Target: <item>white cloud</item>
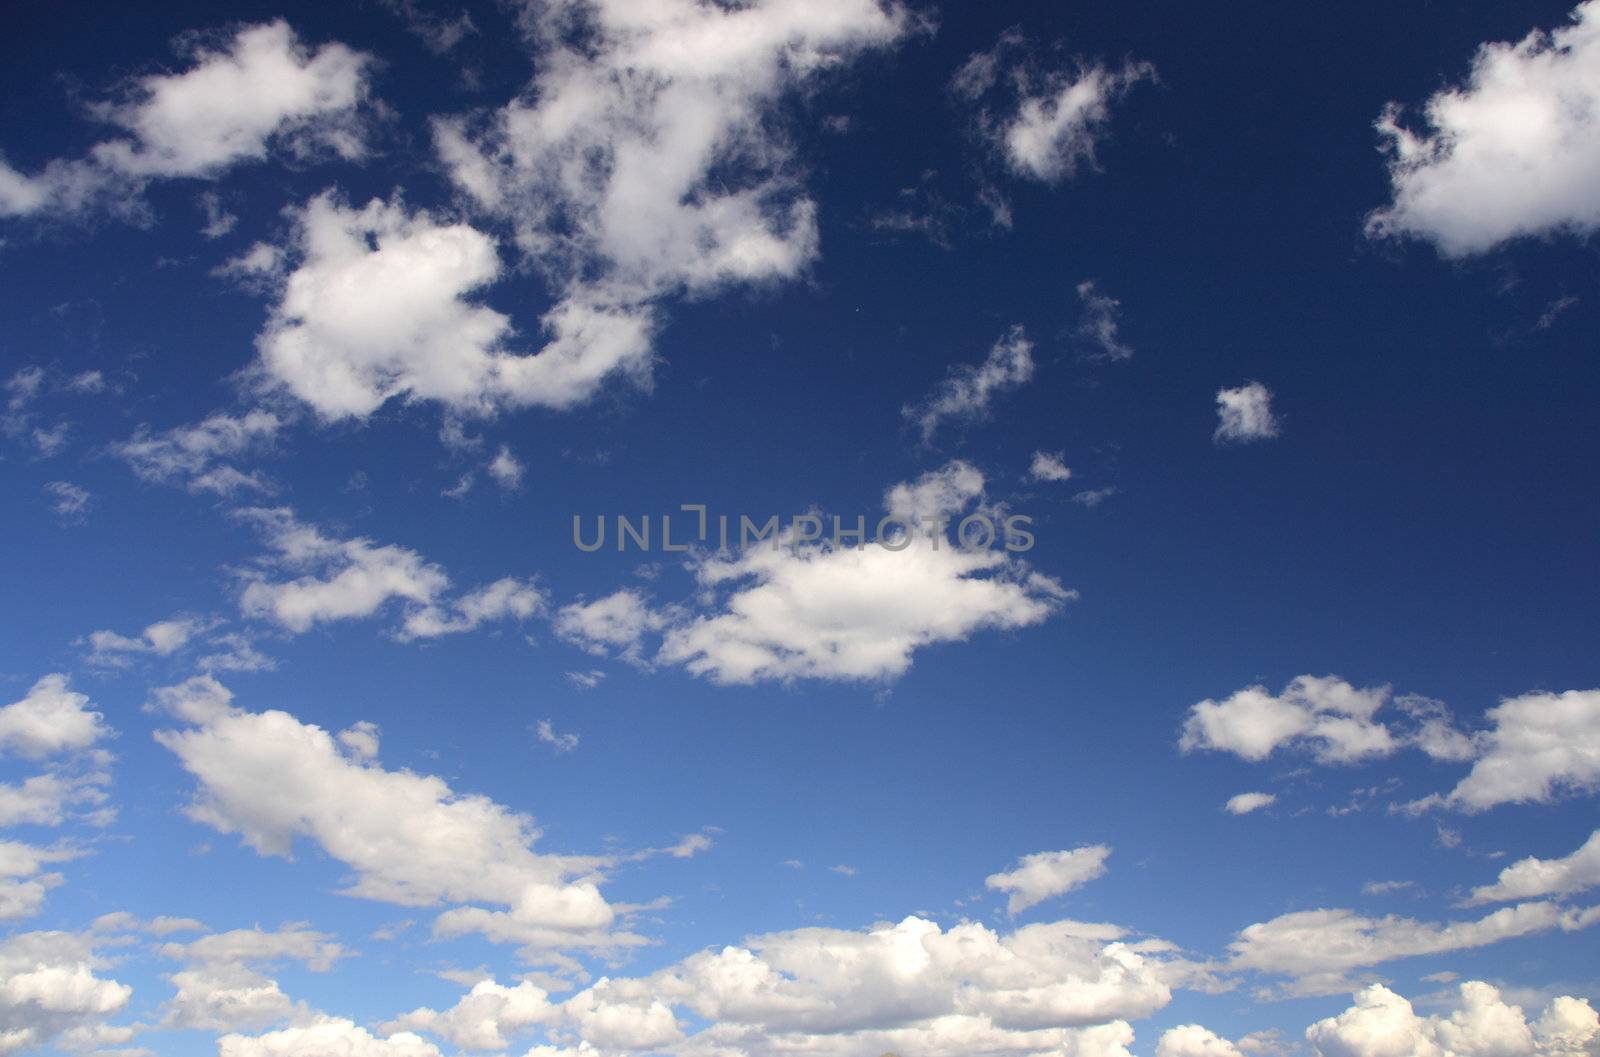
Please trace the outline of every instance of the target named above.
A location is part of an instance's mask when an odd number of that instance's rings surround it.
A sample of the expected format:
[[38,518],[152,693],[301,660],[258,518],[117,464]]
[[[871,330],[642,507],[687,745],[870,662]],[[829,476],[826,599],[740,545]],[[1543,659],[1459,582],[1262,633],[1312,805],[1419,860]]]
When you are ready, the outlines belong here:
[[401,638],[424,638],[473,631],[485,623],[508,619],[522,621],[544,613],[547,601],[545,594],[533,581],[507,577],[466,593],[444,606],[429,605],[407,615],[400,634]]
[[761,2],[733,7],[675,0],[644,6],[624,0],[562,1],[525,10],[525,28],[538,73],[528,92],[484,121],[444,120],[435,123],[437,148],[456,181],[478,207],[514,223],[519,244],[570,296],[578,285],[601,289],[633,305],[679,289],[701,294],[725,285],[793,277],[817,253],[815,206],[795,182],[794,148],[778,122],[780,103],[866,50],[890,45],[906,31],[908,20],[899,7],[870,0],[818,0],[812,3]]
[[68,690],[68,678],[61,674],[50,674],[39,679],[23,698],[0,708],[0,752],[11,752],[30,759],[39,759],[60,753],[84,749],[110,734],[101,713],[88,709],[90,702],[86,695]]
[[272,492],[272,485],[256,473],[245,474],[223,460],[269,448],[285,424],[272,412],[256,410],[237,416],[218,412],[194,425],[178,427],[157,433],[141,426],[129,440],[112,445],[112,453],[125,460],[141,479],[156,483],[182,485],[190,491],[230,495],[241,490]]
[[70,848],[44,848],[16,841],[0,840],[0,921],[16,920],[33,916],[40,910],[49,891],[64,880],[58,872],[44,872],[46,866],[79,858],[82,853]]
[[[930,530],[916,528],[896,551],[874,544],[859,548],[798,542],[790,532],[776,547],[755,544],[734,557],[708,557],[694,568],[699,585],[713,594],[715,611],[677,623],[669,629],[658,657],[724,684],[807,678],[886,680],[906,672],[915,650],[937,643],[963,641],[978,630],[1022,628],[1043,622],[1074,596],[1051,578],[1032,571],[1003,550],[964,550]],[[983,476],[965,463],[953,464],[886,492],[885,509],[902,518],[958,515],[982,500]]]
[[410,1032],[403,1032],[384,1038],[377,1037],[348,1019],[319,1015],[309,1023],[289,1027],[257,1036],[230,1034],[217,1038],[218,1057],[306,1057],[326,1054],[341,1057],[442,1057],[438,1048]]
[[1586,794],[1600,788],[1600,689],[1559,693],[1535,692],[1504,700],[1485,714],[1492,727],[1476,737],[1481,753],[1469,774],[1444,799],[1445,805],[1469,812],[1480,812],[1504,803],[1549,803],[1564,794]]
[[1070,479],[1073,471],[1064,463],[1064,452],[1051,453],[1037,450],[1033,455],[1029,470],[1029,476],[1032,480],[1058,482]]
[[1077,71],[1041,70],[1026,54],[1026,40],[1014,29],[1002,35],[994,48],[972,55],[951,81],[956,95],[975,104],[1002,88],[1016,93],[997,113],[993,102],[980,106],[977,119],[980,131],[998,147],[1009,169],[1017,175],[1055,184],[1075,176],[1082,167],[1096,167],[1096,147],[1108,134],[1111,106],[1141,82],[1155,80],[1155,68],[1148,63],[1129,61],[1114,70],[1100,63],[1081,65]]
[[1014,915],[1047,900],[1064,894],[1104,875],[1111,849],[1103,844],[1066,851],[1044,852],[1024,856],[1011,871],[990,875],[984,882],[989,890],[1010,893],[1007,908],[1008,913]]
[[94,949],[103,938],[90,933],[31,932],[12,935],[0,941],[0,1055],[18,1054],[45,1048],[55,1039],[73,1030],[89,1030],[126,1007],[133,989],[95,974],[106,967]]
[[1117,928],[1066,921],[1032,926],[1004,935],[969,922],[944,930],[932,922],[912,917],[862,932],[817,927],[770,934],[695,954],[646,978],[605,978],[557,1006],[533,985],[479,984],[451,1010],[420,1009],[384,1027],[430,1032],[464,1048],[502,1049],[516,1032],[538,1026],[575,1049],[534,1045],[531,1057],[588,1052],[646,1051],[684,1057],[772,1057],[808,1052],[831,1057],[873,1057],[890,1052],[940,1057],[1126,1057],[1133,1033],[1126,1019],[1148,1016],[1171,999],[1159,959],[1122,940]]
[[331,191],[312,198],[298,213],[292,255],[298,263],[284,280],[267,324],[257,341],[263,378],[309,404],[323,420],[364,419],[390,399],[437,401],[458,412],[487,415],[505,407],[568,407],[588,399],[611,374],[620,372],[642,377],[649,364],[649,314],[593,297],[568,297],[546,313],[542,322],[552,341],[535,354],[520,354],[507,347],[514,330],[507,315],[469,299],[503,275],[495,240],[465,223],[438,219],[426,211],[408,211],[402,203],[374,200],[359,210],[343,205]]
[[1402,125],[1402,108],[1391,103],[1376,125],[1389,151],[1393,202],[1370,217],[1369,230],[1377,236],[1408,235],[1431,240],[1443,255],[1455,257],[1484,252],[1513,238],[1571,232],[1586,235],[1600,228],[1600,0],[1587,0],[1573,8],[1570,24],[1548,33],[1536,29],[1518,43],[1491,42],[1478,48],[1467,83],[1439,90],[1424,106],[1428,130],[1419,133]]
[[505,490],[514,490],[520,488],[525,471],[523,465],[512,452],[508,446],[502,445],[494,457],[486,466],[491,477]]
[[1376,983],[1355,995],[1355,1005],[1336,1016],[1319,1021],[1307,1029],[1306,1036],[1318,1057],[1587,1057],[1600,1041],[1600,1020],[1587,1001],[1566,996],[1555,998],[1536,1022],[1529,1024],[1521,1008],[1507,1003],[1496,988],[1480,981],[1461,983],[1459,1005],[1447,1014],[1419,1017],[1408,1000]]
[[1478,948],[1509,939],[1552,931],[1575,932],[1600,922],[1600,908],[1572,909],[1549,902],[1526,902],[1498,910],[1480,919],[1439,923],[1394,916],[1368,918],[1346,909],[1319,909],[1289,913],[1243,929],[1230,947],[1232,954],[1228,967],[1291,977],[1286,989],[1291,994],[1329,994],[1352,989],[1347,972],[1394,960]]
[[1568,856],[1554,859],[1525,858],[1504,869],[1495,884],[1473,889],[1469,902],[1473,904],[1515,901],[1572,894],[1600,885],[1600,830],[1596,830],[1582,846]]
[[566,674],[569,681],[577,688],[581,690],[595,689],[604,679],[607,673],[598,669],[593,669],[586,671],[571,671]]
[[366,97],[368,57],[334,42],[309,52],[282,20],[243,28],[224,47],[196,46],[189,57],[193,64],[181,73],[152,75],[134,79],[122,100],[92,106],[95,117],[120,127],[130,135],[96,144],[86,161],[51,161],[39,175],[26,176],[0,161],[0,216],[79,211],[97,204],[112,205],[151,178],[214,177],[240,162],[263,160],[274,147],[298,155],[329,151],[348,159],[363,155],[363,119],[358,109]]
[[668,614],[653,609],[641,592],[623,589],[593,601],[571,603],[557,611],[554,624],[557,636],[597,656],[607,656],[614,653],[630,661],[639,661],[646,634],[663,630],[668,622]]
[[1075,288],[1084,307],[1078,330],[1079,335],[1094,345],[1098,351],[1093,355],[1096,360],[1119,361],[1131,358],[1135,351],[1120,338],[1120,302],[1098,291],[1094,282],[1085,280]]
[[95,760],[89,768],[71,770],[61,769],[29,777],[16,784],[0,783],[0,828],[22,825],[57,826],[65,821],[71,808],[81,805],[96,807],[104,803],[106,798],[102,788],[110,782],[110,775],[101,765],[105,760]]
[[476,931],[541,952],[563,948],[615,949],[636,942],[634,937],[614,930],[619,914],[599,893],[601,859],[541,855],[532,850],[539,833],[532,820],[482,796],[455,792],[441,778],[383,769],[360,745],[343,751],[334,737],[281,711],[250,713],[233,707],[220,683],[202,677],[157,697],[162,705],[197,726],[155,735],[200,783],[189,816],[224,833],[236,833],[260,854],[288,855],[297,836],[310,838],[356,874],[347,894],[407,906],[453,905],[434,922],[436,935],[455,935]]
[[1217,443],[1233,442],[1244,443],[1273,438],[1279,435],[1280,425],[1271,408],[1272,392],[1260,382],[1253,381],[1239,387],[1219,389],[1216,396],[1220,421],[1213,438]]
[[1243,1057],[1241,1050],[1230,1041],[1219,1036],[1197,1023],[1172,1028],[1163,1033],[1157,1046],[1156,1057]]
[[348,953],[329,935],[311,929],[303,924],[292,924],[273,931],[258,927],[204,935],[186,943],[169,942],[161,946],[160,953],[166,958],[197,963],[267,963],[287,960],[296,961],[315,971],[326,971]]
[[90,664],[102,667],[116,667],[126,665],[129,655],[148,654],[159,656],[170,656],[186,647],[195,637],[214,627],[214,622],[194,617],[177,617],[148,625],[136,636],[131,637],[107,630],[97,630],[89,635],[88,640],[92,651],[87,659]]
[[536,733],[540,742],[549,745],[558,753],[570,752],[579,745],[579,736],[571,733],[560,734],[555,731],[550,720],[541,720],[536,727]]
[[70,482],[62,481],[52,481],[43,486],[46,493],[52,498],[51,509],[58,517],[68,521],[80,519],[85,515],[92,502],[91,493],[86,489]]
[[930,442],[944,421],[978,421],[988,416],[992,402],[997,394],[1020,386],[1031,380],[1034,371],[1033,346],[1021,325],[1015,325],[995,343],[980,365],[957,365],[931,395],[918,403],[905,406],[901,413],[917,425],[924,442]]
[[1191,707],[1179,745],[1184,752],[1200,749],[1230,752],[1250,761],[1263,761],[1281,746],[1308,748],[1321,763],[1351,763],[1392,754],[1402,742],[1373,717],[1391,697],[1388,686],[1360,689],[1337,677],[1298,676],[1277,696],[1258,685],[1239,690],[1221,701],[1208,699]]
[[1244,815],[1270,806],[1276,802],[1277,796],[1273,794],[1258,792],[1245,792],[1233,796],[1226,802],[1225,810],[1234,815]]
[[220,1031],[256,1030],[279,1023],[306,1010],[292,1001],[275,980],[242,964],[224,962],[185,969],[171,974],[169,979],[176,993],[168,1001],[161,1022],[162,1028]]

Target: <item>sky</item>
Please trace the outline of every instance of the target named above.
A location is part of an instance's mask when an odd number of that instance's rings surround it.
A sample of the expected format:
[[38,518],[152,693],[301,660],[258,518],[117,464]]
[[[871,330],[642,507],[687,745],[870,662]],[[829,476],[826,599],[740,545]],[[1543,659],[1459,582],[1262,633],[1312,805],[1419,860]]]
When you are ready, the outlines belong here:
[[915,0],[419,0],[138,7],[16,0],[0,14],[0,580],[0,1053],[264,1057],[1583,1057],[1600,1056],[1600,672],[1597,325],[1600,321],[1600,3],[1296,4],[929,4]]

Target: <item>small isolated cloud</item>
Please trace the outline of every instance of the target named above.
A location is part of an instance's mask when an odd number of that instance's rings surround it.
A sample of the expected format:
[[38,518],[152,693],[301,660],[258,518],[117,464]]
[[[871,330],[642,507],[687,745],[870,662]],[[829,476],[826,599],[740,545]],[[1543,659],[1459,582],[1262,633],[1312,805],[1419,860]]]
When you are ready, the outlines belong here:
[[1216,443],[1243,443],[1273,438],[1279,435],[1279,424],[1271,408],[1272,393],[1264,384],[1253,381],[1239,387],[1219,389],[1216,395],[1219,419],[1213,438]]
[[1093,281],[1085,280],[1075,288],[1083,305],[1083,314],[1078,327],[1078,335],[1094,346],[1095,351],[1090,358],[1107,361],[1119,361],[1131,358],[1135,351],[1120,338],[1120,302],[1100,292]]
[[1263,809],[1272,805],[1277,801],[1277,795],[1260,792],[1244,792],[1231,797],[1225,804],[1225,810],[1229,813],[1235,815],[1245,815]]
[[1600,830],[1596,830],[1580,848],[1565,857],[1552,859],[1525,858],[1504,869],[1494,884],[1475,888],[1471,894],[1469,904],[1509,902],[1553,896],[1563,896],[1600,886]]
[[1056,482],[1065,481],[1071,478],[1073,471],[1064,463],[1064,453],[1060,452],[1051,453],[1037,450],[1033,455],[1028,474],[1031,480]]
[[1388,154],[1393,201],[1370,216],[1367,229],[1375,236],[1411,236],[1431,241],[1445,257],[1483,253],[1511,239],[1567,232],[1585,235],[1600,230],[1600,0],[1586,0],[1571,11],[1569,24],[1549,32],[1535,29],[1517,43],[1486,43],[1479,48],[1465,83],[1440,90],[1424,104],[1426,131],[1405,127],[1403,107],[1391,102],[1376,124]]
[[1115,486],[1107,486],[1102,488],[1083,490],[1076,493],[1071,497],[1071,501],[1088,509],[1094,509],[1119,492]]
[[985,881],[986,888],[1010,894],[1007,907],[1008,913],[1014,915],[1045,901],[1066,893],[1104,875],[1107,871],[1105,863],[1112,850],[1106,845],[1096,845],[1068,851],[1043,852],[1023,857],[1011,871],[991,875]]
[[89,708],[90,700],[86,695],[69,690],[67,676],[57,673],[41,677],[22,698],[0,708],[0,753],[12,753],[28,759],[38,759],[87,748],[111,734],[102,714]]
[[525,469],[523,465],[507,446],[502,445],[494,457],[488,463],[486,468],[491,477],[502,489],[513,491],[521,487]]
[[593,669],[586,671],[568,671],[565,678],[577,688],[581,690],[588,690],[593,689],[599,685],[605,677],[606,673],[598,669]]
[[217,621],[188,616],[182,616],[149,624],[135,636],[128,636],[109,630],[96,630],[87,637],[91,650],[86,662],[98,667],[121,667],[127,665],[132,657],[138,655],[170,656],[181,650],[197,637],[215,627]]
[[1109,134],[1111,107],[1141,83],[1155,80],[1155,68],[1151,64],[1129,60],[1117,68],[1098,63],[1080,63],[1076,70],[1046,69],[1030,54],[1026,39],[1014,29],[1002,35],[993,48],[970,56],[950,84],[955,95],[976,107],[979,132],[998,149],[1008,169],[1015,175],[1054,184],[1074,177],[1083,168],[1095,169],[1097,147]]
[[44,486],[44,491],[51,499],[51,511],[64,521],[82,521],[92,503],[92,496],[88,490],[70,482],[62,481],[51,481]]
[[947,421],[959,422],[981,420],[988,416],[994,398],[1000,393],[1022,386],[1032,379],[1034,371],[1033,345],[1020,324],[1014,326],[995,343],[981,364],[965,364],[954,368],[933,394],[918,403],[902,408],[903,416],[917,425],[924,443],[930,442],[941,425]]
[[540,720],[536,727],[536,735],[541,743],[549,745],[558,753],[565,753],[576,749],[579,743],[579,736],[571,733],[558,733],[554,730],[551,720]]
[[111,445],[112,453],[127,462],[137,476],[148,482],[181,486],[192,492],[230,496],[241,491],[274,492],[272,484],[257,472],[246,473],[225,461],[269,449],[285,424],[275,413],[256,410],[237,416],[217,412],[195,424],[157,432],[141,426],[129,440]]

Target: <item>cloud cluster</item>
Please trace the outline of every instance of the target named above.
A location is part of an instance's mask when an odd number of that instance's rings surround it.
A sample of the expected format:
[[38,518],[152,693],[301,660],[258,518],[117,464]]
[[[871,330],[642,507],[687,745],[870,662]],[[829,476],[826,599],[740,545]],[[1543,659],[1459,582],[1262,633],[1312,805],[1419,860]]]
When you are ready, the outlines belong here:
[[1356,994],[1354,1005],[1339,1015],[1314,1023],[1305,1034],[1318,1057],[1581,1057],[1589,1057],[1600,1043],[1600,1019],[1587,1001],[1567,996],[1555,998],[1536,1021],[1529,1024],[1521,1008],[1506,1002],[1497,988],[1483,982],[1469,981],[1460,985],[1458,1007],[1446,1014],[1419,1016],[1409,1001],[1377,983]]
[[274,486],[256,471],[246,473],[225,460],[269,448],[285,425],[278,415],[259,409],[238,416],[217,412],[195,424],[154,432],[143,426],[130,439],[110,446],[113,454],[125,460],[140,479],[156,483],[181,485],[190,491],[227,496],[243,490],[271,493]]
[[93,932],[75,933],[55,931],[18,933],[0,940],[0,1057],[36,1051],[57,1040],[88,1042],[90,1046],[128,1041],[132,1030],[104,1029],[103,1021],[126,1007],[133,989],[114,980],[96,974],[106,969],[106,961],[95,950],[106,938]]
[[1402,108],[1391,103],[1376,125],[1389,152],[1393,201],[1369,217],[1369,231],[1376,236],[1414,236],[1432,241],[1445,256],[1458,257],[1487,251],[1513,238],[1571,232],[1584,235],[1600,229],[1600,0],[1586,0],[1572,10],[1570,24],[1548,33],[1536,30],[1517,43],[1488,43],[1479,48],[1466,83],[1440,90],[1425,103],[1427,131],[1417,132],[1402,125]]

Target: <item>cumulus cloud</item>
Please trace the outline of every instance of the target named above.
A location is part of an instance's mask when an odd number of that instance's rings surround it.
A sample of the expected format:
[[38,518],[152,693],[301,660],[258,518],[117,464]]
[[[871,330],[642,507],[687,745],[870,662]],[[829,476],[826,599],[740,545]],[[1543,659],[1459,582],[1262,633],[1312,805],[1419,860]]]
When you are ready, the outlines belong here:
[[1585,235],[1600,229],[1600,1],[1587,0],[1572,10],[1569,24],[1550,32],[1535,30],[1516,43],[1492,42],[1479,47],[1466,82],[1440,90],[1425,104],[1426,131],[1406,128],[1401,106],[1390,103],[1376,124],[1388,152],[1393,201],[1369,217],[1369,232],[1379,236],[1412,236],[1429,240],[1447,257],[1485,252],[1513,238],[1569,232]]
[[141,426],[130,439],[110,446],[112,453],[125,460],[140,479],[156,483],[181,485],[191,492],[206,492],[226,496],[242,491],[272,492],[274,486],[257,472],[245,473],[225,460],[270,448],[284,424],[277,414],[256,409],[238,416],[217,412],[195,424],[157,432]]
[[186,647],[196,636],[210,629],[215,623],[194,617],[181,616],[147,625],[137,636],[127,636],[108,630],[98,630],[87,636],[91,651],[87,659],[90,664],[102,667],[121,667],[128,663],[130,655],[146,654],[160,656],[170,656]]
[[106,962],[95,950],[106,938],[90,933],[56,932],[22,932],[0,940],[0,1056],[40,1050],[64,1035],[75,1032],[81,1037],[91,1037],[107,1018],[125,1009],[133,989],[96,973],[105,971]]
[[1229,813],[1235,815],[1244,815],[1270,806],[1275,803],[1277,799],[1276,795],[1262,792],[1244,792],[1231,797],[1225,804],[1225,810]]
[[1083,168],[1095,168],[1097,147],[1108,135],[1112,107],[1138,84],[1155,79],[1155,69],[1149,63],[1130,61],[1115,69],[1100,63],[1080,64],[1076,71],[1046,70],[1028,55],[1027,41],[1015,30],[1006,32],[992,49],[972,55],[953,78],[952,89],[960,97],[976,106],[979,131],[997,147],[1012,174],[1052,184],[1072,178]]
[[1566,794],[1587,794],[1600,788],[1600,690],[1554,693],[1537,692],[1506,699],[1486,713],[1490,728],[1475,738],[1481,752],[1470,773],[1443,800],[1444,805],[1468,812],[1480,812],[1505,803],[1549,803]]
[[1600,830],[1596,830],[1582,846],[1568,856],[1551,859],[1527,857],[1504,869],[1494,884],[1473,889],[1469,902],[1473,904],[1515,901],[1573,894],[1600,885]]
[[1577,909],[1539,900],[1502,908],[1480,919],[1448,922],[1428,922],[1391,915],[1380,918],[1365,917],[1349,909],[1321,909],[1293,912],[1244,928],[1230,945],[1229,969],[1245,969],[1292,978],[1285,990],[1293,995],[1329,994],[1351,990],[1347,972],[1400,959],[1479,948],[1510,939],[1553,931],[1576,932],[1600,922],[1600,908]]
[[1293,746],[1309,750],[1323,763],[1348,763],[1393,754],[1402,743],[1386,727],[1373,718],[1390,699],[1389,687],[1358,689],[1342,679],[1304,675],[1296,678],[1276,696],[1261,686],[1247,687],[1220,701],[1208,699],[1191,707],[1179,745],[1184,752],[1200,749],[1229,752],[1251,761],[1264,760],[1280,747]]
[[650,318],[633,308],[590,295],[565,298],[543,316],[542,326],[551,340],[538,352],[520,353],[511,347],[515,331],[508,316],[472,299],[502,276],[503,267],[494,238],[463,222],[439,218],[424,210],[410,211],[399,201],[374,200],[358,209],[326,191],[297,211],[294,239],[284,255],[294,261],[257,343],[261,377],[307,403],[323,420],[364,419],[390,399],[436,401],[457,412],[486,415],[505,407],[568,407],[588,399],[609,376],[620,371],[641,378],[648,367]]
[[918,403],[904,406],[902,415],[917,425],[924,443],[930,442],[943,422],[980,420],[988,416],[992,402],[998,394],[1025,384],[1032,379],[1034,371],[1033,346],[1021,325],[1016,325],[998,340],[980,364],[957,366],[931,395]]
[[1156,1050],[1156,1057],[1243,1057],[1242,1051],[1230,1041],[1197,1024],[1189,1024],[1172,1028],[1162,1034]]
[[486,623],[508,619],[523,621],[545,612],[547,600],[546,595],[533,581],[507,577],[461,595],[446,606],[428,605],[407,615],[400,633],[401,638],[427,638],[472,631]]
[[0,708],[0,752],[10,752],[29,759],[38,759],[87,748],[110,734],[101,713],[89,709],[90,700],[86,695],[69,690],[67,676],[58,673],[44,676],[35,683],[23,698]]
[[92,106],[94,117],[119,127],[127,134],[97,144],[85,160],[53,160],[38,175],[25,175],[0,160],[0,216],[75,212],[108,202],[154,178],[212,178],[238,163],[263,160],[274,149],[301,156],[327,151],[349,160],[364,154],[361,106],[367,96],[369,57],[334,42],[309,51],[282,20],[243,28],[226,44],[199,44],[191,49],[189,68],[180,73],[151,75],[132,80],[122,98]]
[[557,636],[597,656],[617,655],[629,661],[640,661],[645,637],[666,627],[670,615],[653,608],[642,593],[631,589],[623,589],[593,601],[571,603],[557,611],[554,623]]
[[217,1039],[218,1057],[295,1057],[312,1054],[337,1054],[341,1057],[442,1057],[437,1047],[409,1032],[402,1032],[382,1039],[347,1019],[318,1014],[311,1022],[259,1035],[227,1034]]
[[932,922],[914,917],[861,932],[814,927],[759,936],[739,944],[703,951],[647,977],[603,979],[559,1005],[531,984],[479,984],[451,1010],[420,1009],[385,1026],[434,1033],[463,1048],[503,1048],[515,1031],[539,1026],[550,1033],[577,1035],[578,1050],[535,1046],[532,1055],[646,1050],[681,1057],[769,1057],[800,1052],[853,1057],[873,1057],[890,1052],[942,1057],[1126,1057],[1133,1033],[1127,1019],[1148,1016],[1171,999],[1159,957],[1123,939],[1115,927],[1067,921],[1035,925],[1004,935],[970,922],[944,930]]
[[1028,474],[1031,480],[1058,482],[1070,479],[1073,471],[1064,463],[1064,453],[1060,452],[1051,453],[1037,450],[1033,455]]
[[161,731],[155,736],[199,783],[189,816],[224,833],[235,833],[259,854],[288,856],[296,838],[308,838],[355,873],[347,894],[405,906],[450,906],[435,920],[435,934],[446,936],[475,932],[544,952],[566,948],[613,950],[635,943],[637,938],[615,929],[620,914],[600,894],[602,859],[538,854],[532,848],[540,833],[531,819],[482,796],[455,792],[441,778],[385,769],[367,753],[281,711],[251,713],[236,708],[222,685],[203,677],[156,697],[160,706],[193,724],[186,729]]
[[486,467],[490,475],[500,487],[509,491],[520,488],[525,471],[524,467],[507,445],[502,445],[494,457]]
[[1216,443],[1245,443],[1278,437],[1280,425],[1271,408],[1272,392],[1260,382],[1253,381],[1239,387],[1219,389],[1216,396],[1219,420],[1213,438]]
[[969,465],[958,462],[887,491],[885,511],[914,525],[897,551],[873,544],[863,547],[801,542],[792,530],[774,547],[755,545],[735,556],[708,557],[694,568],[698,583],[713,596],[712,613],[694,616],[670,627],[658,657],[724,684],[808,678],[883,680],[905,673],[916,650],[938,643],[962,641],[981,629],[1018,629],[1043,622],[1074,596],[1053,579],[1032,571],[1001,548],[964,550],[922,523],[923,517],[954,518],[982,503],[984,476]]
[[1600,1019],[1586,1000],[1565,996],[1554,999],[1538,1020],[1529,1024],[1521,1007],[1507,1003],[1497,988],[1477,980],[1460,984],[1458,1005],[1447,1013],[1419,1016],[1409,1001],[1380,984],[1373,984],[1355,995],[1355,1004],[1339,1015],[1319,1021],[1307,1028],[1306,1037],[1319,1057],[1540,1057],[1587,1057],[1600,1041]]
[[985,879],[985,886],[991,890],[1010,894],[1007,907],[1008,913],[1014,915],[1105,875],[1105,863],[1111,852],[1109,846],[1098,845],[1066,851],[1044,852],[1024,856],[1012,870],[992,875]]

